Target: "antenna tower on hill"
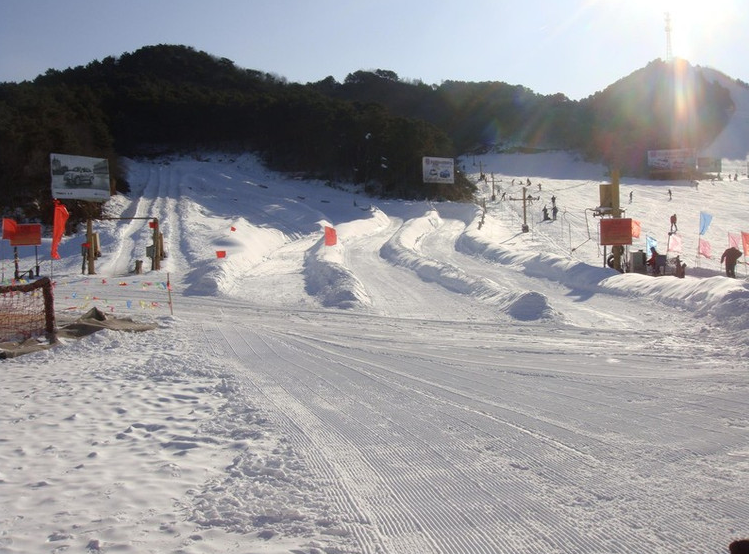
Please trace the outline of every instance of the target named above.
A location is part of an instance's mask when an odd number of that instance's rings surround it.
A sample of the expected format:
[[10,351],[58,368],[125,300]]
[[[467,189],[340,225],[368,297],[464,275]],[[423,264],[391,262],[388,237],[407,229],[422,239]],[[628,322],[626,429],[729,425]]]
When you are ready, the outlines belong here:
[[671,22],[671,17],[669,12],[665,12],[665,17],[666,44],[666,62],[671,62],[673,57],[672,51],[671,34],[672,29]]

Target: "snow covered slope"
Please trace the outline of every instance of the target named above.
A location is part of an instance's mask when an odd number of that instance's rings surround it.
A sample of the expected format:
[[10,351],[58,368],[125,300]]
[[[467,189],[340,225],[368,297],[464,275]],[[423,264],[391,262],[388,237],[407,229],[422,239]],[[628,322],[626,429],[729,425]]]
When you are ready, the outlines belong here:
[[[145,220],[95,222],[103,250],[94,275],[80,275],[80,234],[64,238],[59,262],[48,261],[48,240],[41,249],[43,274],[53,273],[58,320],[64,321],[95,306],[108,314],[159,323],[158,330],[137,335],[107,331],[36,354],[1,362],[0,413],[0,551],[15,554],[31,552],[338,553],[386,554],[722,552],[731,540],[749,534],[749,470],[748,357],[749,295],[744,264],[737,280],[723,277],[719,258],[730,233],[748,232],[749,182],[653,182],[624,179],[621,194],[627,215],[641,222],[643,233],[632,247],[644,249],[646,233],[666,252],[670,214],[677,213],[687,278],[624,274],[606,268],[593,215],[605,169],[557,152],[539,155],[494,155],[462,160],[467,172],[493,174],[496,200],[491,200],[492,182],[479,182],[481,204],[384,201],[365,197],[354,188],[301,181],[265,170],[252,156],[209,155],[128,163],[132,197],[113,197],[107,208],[111,216],[158,217],[168,255],[159,271],[131,272],[153,235]],[[713,259],[696,256],[700,211],[714,215],[705,239],[713,246]],[[523,234],[520,195],[529,178],[536,199],[526,215],[530,231]],[[553,197],[560,209],[557,221],[542,221],[541,210]],[[34,265],[33,249],[21,249],[23,269]],[[337,244],[325,246],[324,227],[336,229]],[[6,251],[3,276],[11,273]]]

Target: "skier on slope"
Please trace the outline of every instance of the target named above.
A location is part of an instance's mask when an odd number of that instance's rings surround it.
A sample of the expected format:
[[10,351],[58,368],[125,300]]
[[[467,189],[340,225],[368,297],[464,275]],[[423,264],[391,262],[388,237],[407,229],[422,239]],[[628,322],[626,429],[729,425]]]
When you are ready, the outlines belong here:
[[735,268],[738,260],[742,255],[741,251],[735,247],[730,247],[724,251],[721,257],[721,264],[725,262],[725,269],[727,277],[735,278]]

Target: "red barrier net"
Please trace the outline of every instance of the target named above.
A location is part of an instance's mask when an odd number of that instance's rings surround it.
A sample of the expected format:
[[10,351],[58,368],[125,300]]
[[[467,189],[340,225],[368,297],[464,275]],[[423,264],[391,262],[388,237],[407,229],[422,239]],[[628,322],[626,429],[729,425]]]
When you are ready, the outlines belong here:
[[0,286],[0,342],[20,341],[46,334],[52,341],[55,331],[55,322],[52,284],[49,278],[45,277],[27,284],[14,284]]

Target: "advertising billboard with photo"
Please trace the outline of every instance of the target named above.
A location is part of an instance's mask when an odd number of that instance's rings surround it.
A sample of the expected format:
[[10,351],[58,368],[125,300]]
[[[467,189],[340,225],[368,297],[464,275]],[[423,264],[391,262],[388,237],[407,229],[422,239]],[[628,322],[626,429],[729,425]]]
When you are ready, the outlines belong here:
[[694,149],[666,149],[662,150],[648,150],[648,167],[652,170],[677,171],[692,171],[696,169],[697,165],[696,154]]
[[454,158],[449,158],[423,157],[423,183],[435,183],[454,184]]
[[110,183],[108,163],[107,159],[52,153],[50,159],[52,198],[63,200],[83,200],[97,202],[106,202],[110,197]]

